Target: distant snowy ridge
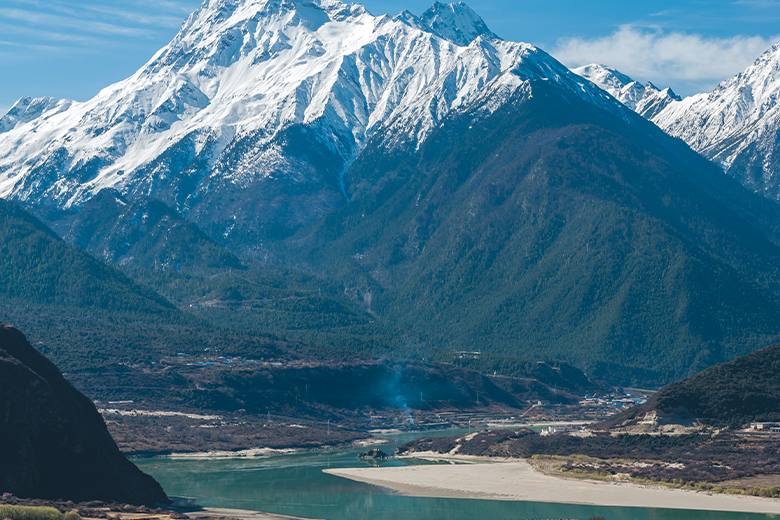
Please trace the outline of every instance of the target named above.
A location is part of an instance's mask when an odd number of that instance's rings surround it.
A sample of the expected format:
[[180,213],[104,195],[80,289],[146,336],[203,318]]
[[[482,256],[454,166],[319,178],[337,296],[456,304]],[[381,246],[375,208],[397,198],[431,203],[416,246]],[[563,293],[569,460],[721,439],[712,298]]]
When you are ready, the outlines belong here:
[[49,99],[21,99],[0,122],[0,196],[65,208],[76,208],[103,188],[114,188],[126,196],[159,197],[216,236],[233,234],[242,228],[281,224],[289,229],[313,220],[345,202],[339,177],[371,137],[381,131],[390,146],[396,143],[417,146],[447,114],[478,102],[493,108],[534,79],[552,80],[568,92],[612,110],[622,110],[608,97],[533,45],[503,41],[494,35],[479,17],[463,3],[435,4],[419,18],[406,11],[395,17],[370,15],[360,4],[345,4],[335,0],[208,0],[186,20],[177,36],[132,77],[103,89],[94,99],[81,103]]
[[669,107],[653,118],[655,123],[670,134],[683,139],[694,149],[722,165],[725,171],[740,180],[744,185],[773,199],[780,200],[780,44],[776,44],[742,72],[722,82],[710,93],[693,96]]
[[595,64],[591,64],[571,70],[575,73],[587,79],[609,93],[626,106],[646,118],[651,119],[669,105],[682,100],[669,88],[659,89],[649,81],[645,86],[613,68]]
[[670,89],[660,90],[648,83],[645,87],[614,69],[599,65],[590,65],[572,70],[591,81],[633,110],[652,121],[672,136],[681,138],[692,148],[721,165],[725,172],[739,180],[743,185],[774,200],[780,200],[780,44],[776,44],[742,72],[722,82],[709,94],[703,93],[680,99]]

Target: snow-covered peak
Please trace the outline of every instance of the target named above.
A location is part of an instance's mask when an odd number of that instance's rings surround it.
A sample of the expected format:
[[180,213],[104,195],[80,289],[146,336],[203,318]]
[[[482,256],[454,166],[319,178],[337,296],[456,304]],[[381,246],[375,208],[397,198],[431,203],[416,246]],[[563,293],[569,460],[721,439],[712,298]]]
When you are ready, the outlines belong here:
[[573,72],[589,80],[616,97],[616,93],[620,92],[623,88],[632,83],[635,83],[633,79],[613,68],[595,63],[572,69]]
[[664,109],[671,105],[681,101],[682,98],[675,93],[670,87],[661,90],[649,82],[644,87],[644,93],[642,97],[636,104],[634,110],[639,114],[646,118],[651,120]]
[[462,2],[447,4],[437,2],[419,18],[406,9],[393,18],[420,30],[430,33],[461,46],[467,46],[478,37],[483,37],[493,39],[500,39],[487,26],[480,16]]
[[480,16],[479,16],[464,3],[460,2],[446,4],[436,1],[420,18],[420,24],[437,36],[461,46],[466,46],[475,39],[480,36],[492,38],[498,38],[487,26]]
[[681,99],[669,88],[661,90],[650,82],[644,85],[613,68],[597,64],[591,64],[571,70],[576,74],[585,78],[592,82],[602,89],[608,92],[626,106],[644,117],[650,119],[670,104]]
[[717,162],[730,174],[738,179],[745,185],[771,198],[780,200],[780,154],[777,147],[780,142],[780,43],[770,48],[742,72],[722,82],[710,94],[699,94],[668,106],[651,119],[668,133],[684,140],[694,149]]
[[[780,42],[764,53],[751,65],[742,72],[722,82],[708,96],[700,96],[686,107],[685,116],[679,109],[666,111],[657,117],[659,126],[690,142],[695,149],[705,150],[713,141],[726,139],[742,132],[760,120],[767,117],[777,117],[780,103]],[[691,127],[686,121],[696,113],[697,127]]]
[[29,122],[40,117],[45,113],[50,115],[59,111],[66,110],[73,102],[69,100],[62,100],[51,97],[32,98],[28,97],[22,97],[12,106],[4,116],[0,117],[0,133],[6,132],[14,128],[19,124]]
[[5,119],[8,130],[0,133],[0,196],[75,209],[104,188],[112,188],[130,199],[141,195],[159,198],[192,220],[227,239],[235,230],[286,219],[291,228],[317,218],[346,201],[342,175],[370,139],[377,135],[383,144],[398,151],[419,146],[444,118],[455,110],[497,110],[505,101],[532,95],[532,85],[556,85],[569,95],[621,113],[625,109],[594,85],[572,73],[552,57],[532,45],[500,40],[466,4],[435,4],[419,18],[407,12],[395,17],[372,15],[360,5],[331,0],[207,0],[185,22],[176,37],[130,78],[107,87],[88,102],[32,108],[32,101],[22,103]]

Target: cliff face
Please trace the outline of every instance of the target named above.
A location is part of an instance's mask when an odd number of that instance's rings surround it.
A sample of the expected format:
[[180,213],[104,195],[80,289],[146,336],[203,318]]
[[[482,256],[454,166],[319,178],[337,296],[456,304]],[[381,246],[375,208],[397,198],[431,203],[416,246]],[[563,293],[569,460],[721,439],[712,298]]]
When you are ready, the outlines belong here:
[[169,500],[155,479],[143,473],[122,454],[110,436],[103,420],[91,401],[66,381],[54,364],[33,348],[18,329],[0,324],[0,492],[8,492],[23,498],[65,499],[76,501],[99,500],[151,505]]

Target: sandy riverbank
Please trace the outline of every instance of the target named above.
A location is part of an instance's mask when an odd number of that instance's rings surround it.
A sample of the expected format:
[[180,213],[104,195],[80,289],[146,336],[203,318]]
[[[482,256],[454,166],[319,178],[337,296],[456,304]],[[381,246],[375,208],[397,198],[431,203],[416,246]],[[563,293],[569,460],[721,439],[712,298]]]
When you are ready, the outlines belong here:
[[370,447],[381,445],[391,442],[385,439],[373,438],[368,438],[339,445],[327,445],[305,448],[269,448],[267,447],[228,451],[184,452],[177,452],[152,456],[156,458],[185,459],[241,458],[265,457],[300,453],[321,452]]
[[207,518],[224,519],[253,520],[313,520],[303,518],[257,511],[237,509],[219,508],[205,508],[195,511],[187,511],[186,513],[190,518],[194,518],[209,519]]
[[602,506],[637,507],[762,513],[780,513],[780,500],[743,496],[704,493],[689,491],[640,486],[622,483],[599,483],[565,479],[549,476],[536,471],[524,460],[489,464],[428,465],[378,468],[344,468],[323,470],[329,474],[391,489],[404,495],[427,497],[485,499],[595,505]]

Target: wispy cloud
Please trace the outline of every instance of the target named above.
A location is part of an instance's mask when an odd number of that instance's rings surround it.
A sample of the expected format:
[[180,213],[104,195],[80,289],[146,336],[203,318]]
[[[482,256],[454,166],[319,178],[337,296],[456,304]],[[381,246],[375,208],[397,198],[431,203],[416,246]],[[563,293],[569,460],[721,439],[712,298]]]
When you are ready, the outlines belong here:
[[771,8],[780,7],[780,0],[738,0],[732,3],[736,5],[744,5],[760,7],[765,8]]
[[[21,36],[25,38],[14,41],[6,41],[7,44],[30,49],[49,50],[60,50],[64,49],[63,44],[68,44],[79,45],[83,47],[110,46],[114,45],[109,39],[76,33],[67,33],[49,29],[42,27],[29,27],[19,24],[5,23],[0,20],[0,33],[7,37],[14,36]],[[43,43],[44,41],[56,44],[56,46]]]
[[665,31],[659,28],[643,28],[627,25],[622,26],[611,35],[592,39],[566,38],[558,41],[552,53],[558,59],[568,66],[573,67],[594,63],[611,66],[641,81],[651,81],[660,86],[670,86],[683,95],[710,90],[721,81],[743,70],[773,44],[780,40],[780,36],[767,39],[757,36],[737,36],[729,38],[707,38],[699,35]]
[[77,29],[82,31],[101,34],[130,36],[133,37],[151,37],[152,33],[148,30],[89,20],[81,19],[69,16],[65,16],[15,8],[0,8],[0,19],[14,20],[36,25],[72,29]]
[[[13,52],[18,53],[18,49],[31,49],[40,50],[48,52],[72,52],[76,49],[69,47],[65,47],[60,44],[56,45],[36,44],[23,44],[18,42],[0,41],[0,51],[4,50],[13,49]],[[3,29],[3,25],[0,23],[0,29]]]
[[85,5],[84,9],[98,13],[107,14],[126,21],[147,26],[152,26],[174,28],[179,27],[182,23],[182,17],[178,16],[165,16],[158,13],[148,14],[107,7],[98,5],[93,6]]

